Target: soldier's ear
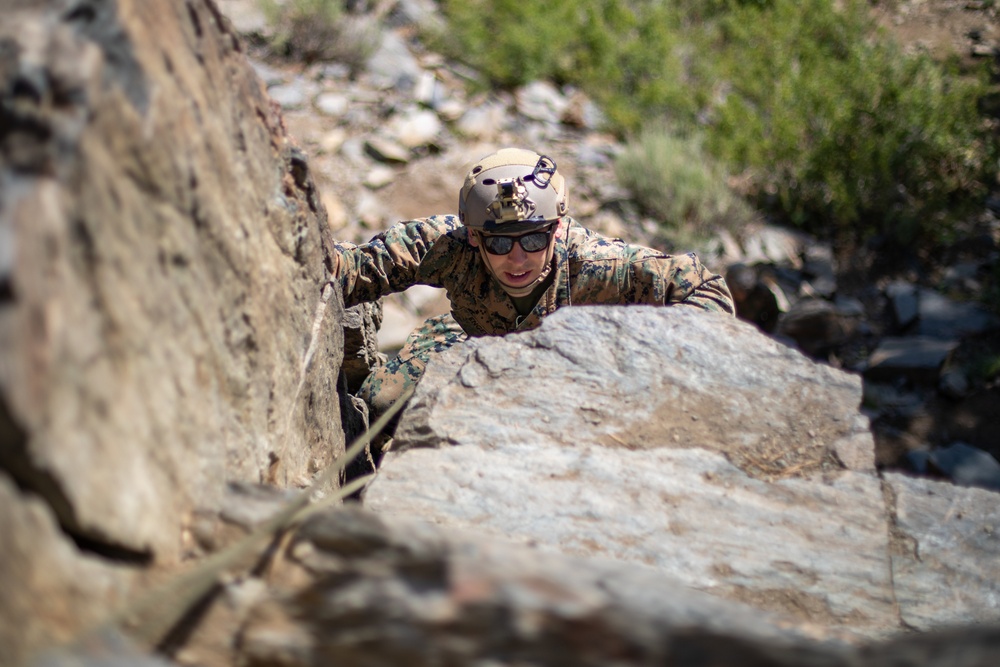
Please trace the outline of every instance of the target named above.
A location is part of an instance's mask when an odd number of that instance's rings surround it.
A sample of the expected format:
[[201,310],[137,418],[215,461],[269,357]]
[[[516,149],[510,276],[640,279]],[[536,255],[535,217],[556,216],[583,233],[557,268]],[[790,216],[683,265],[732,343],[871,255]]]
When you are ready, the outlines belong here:
[[474,248],[477,248],[479,245],[479,240],[478,236],[475,231],[469,228],[466,228],[467,236],[469,244]]

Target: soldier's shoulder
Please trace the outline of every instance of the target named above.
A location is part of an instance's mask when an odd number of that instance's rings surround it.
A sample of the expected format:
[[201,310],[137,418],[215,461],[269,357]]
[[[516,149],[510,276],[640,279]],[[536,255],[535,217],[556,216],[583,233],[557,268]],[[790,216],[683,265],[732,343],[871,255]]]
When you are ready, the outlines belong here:
[[615,261],[619,262],[623,261],[628,262],[652,258],[666,258],[665,254],[657,250],[639,245],[629,243],[622,239],[603,235],[587,228],[574,221],[570,226],[569,230],[568,251],[571,261],[588,262]]
[[425,233],[432,231],[442,235],[454,232],[459,229],[464,229],[457,216],[449,214],[443,215],[435,215],[398,222],[396,226],[401,226],[409,230],[419,230]]

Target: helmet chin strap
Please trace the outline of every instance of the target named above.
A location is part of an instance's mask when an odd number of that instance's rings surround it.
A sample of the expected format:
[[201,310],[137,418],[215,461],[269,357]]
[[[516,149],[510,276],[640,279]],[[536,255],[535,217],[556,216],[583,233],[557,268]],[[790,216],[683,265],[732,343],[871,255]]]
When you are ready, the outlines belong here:
[[482,260],[485,265],[486,269],[498,283],[506,293],[513,297],[519,298],[530,295],[535,288],[548,277],[552,270],[552,262],[557,234],[553,234],[546,252],[546,258],[544,263],[544,267],[538,277],[530,283],[521,287],[514,287],[506,284],[501,279],[494,271],[488,258],[488,254],[485,250],[484,244],[480,242],[478,247]]

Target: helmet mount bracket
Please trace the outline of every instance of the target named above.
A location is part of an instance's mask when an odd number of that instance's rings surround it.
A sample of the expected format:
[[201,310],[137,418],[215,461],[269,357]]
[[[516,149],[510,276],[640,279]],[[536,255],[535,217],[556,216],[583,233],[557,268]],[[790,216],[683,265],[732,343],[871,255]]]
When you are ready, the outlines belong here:
[[521,177],[496,180],[497,195],[487,208],[488,213],[498,222],[512,222],[531,218],[535,210],[535,204],[528,196],[528,191]]

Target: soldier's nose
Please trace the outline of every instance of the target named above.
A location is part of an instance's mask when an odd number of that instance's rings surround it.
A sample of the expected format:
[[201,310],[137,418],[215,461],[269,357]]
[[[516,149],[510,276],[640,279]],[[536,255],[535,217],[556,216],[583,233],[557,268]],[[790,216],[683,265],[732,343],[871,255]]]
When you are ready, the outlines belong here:
[[515,243],[511,251],[508,256],[509,260],[515,263],[523,263],[527,258],[527,254],[520,245],[519,243]]

